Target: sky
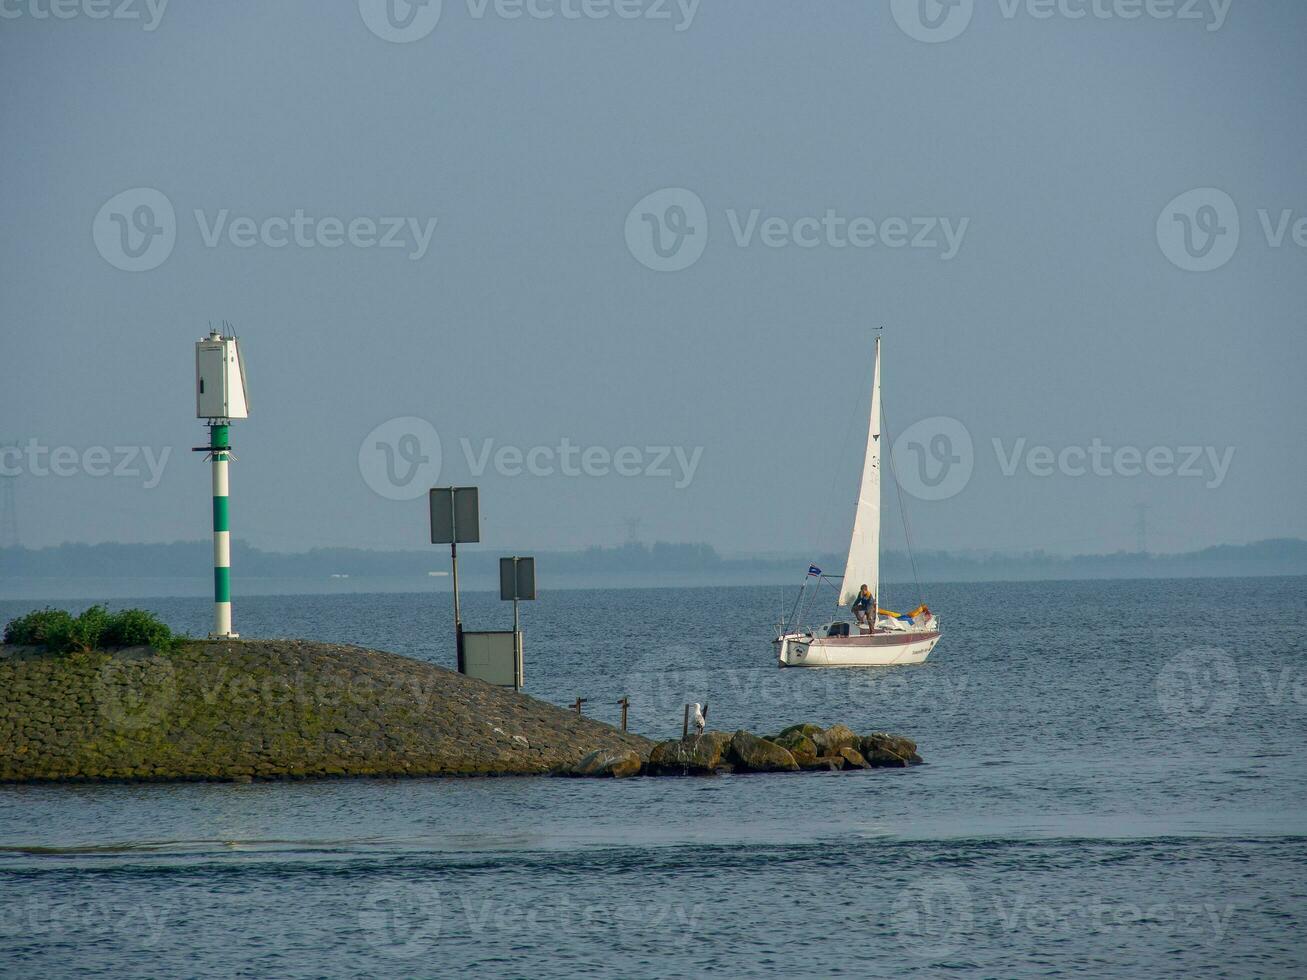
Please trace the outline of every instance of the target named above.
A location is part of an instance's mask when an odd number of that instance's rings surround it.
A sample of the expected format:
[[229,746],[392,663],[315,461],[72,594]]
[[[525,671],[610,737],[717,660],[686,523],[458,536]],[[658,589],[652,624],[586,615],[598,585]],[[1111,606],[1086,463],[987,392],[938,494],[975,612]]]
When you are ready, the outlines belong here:
[[[866,430],[874,331],[882,336],[887,440],[917,548],[1106,552],[1145,546],[1163,552],[1307,533],[1304,442],[1307,284],[1307,6],[1293,0],[891,0],[554,0],[162,3],[34,0],[0,1],[0,126],[6,163],[0,194],[0,464],[22,543],[199,540],[210,533],[210,479],[194,402],[194,341],[225,320],[241,338],[252,412],[232,427],[232,533],[267,549],[425,547],[428,485],[480,485],[483,543],[519,552],[640,541],[706,541],[727,554],[840,552],[848,539]],[[896,490],[886,481],[886,547],[902,545]]]

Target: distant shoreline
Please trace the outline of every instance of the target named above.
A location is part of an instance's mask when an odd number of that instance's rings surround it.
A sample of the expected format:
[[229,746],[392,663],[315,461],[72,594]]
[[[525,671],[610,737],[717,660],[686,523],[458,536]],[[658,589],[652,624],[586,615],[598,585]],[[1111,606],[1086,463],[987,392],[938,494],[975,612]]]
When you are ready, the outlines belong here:
[[[1218,545],[1174,555],[1125,551],[1107,554],[1000,553],[996,551],[917,551],[914,564],[902,551],[883,551],[880,577],[887,581],[1024,581],[1079,579],[1207,578],[1227,576],[1307,575],[1307,540],[1275,538],[1246,545]],[[556,588],[604,587],[614,581],[634,588],[721,583],[772,585],[798,583],[811,563],[835,576],[844,570],[844,554],[741,555],[726,558],[708,544],[634,544],[573,550],[533,550],[542,574]],[[211,541],[179,541],[172,544],[68,544],[38,549],[0,548],[0,588],[9,593],[14,580],[143,579],[208,581],[213,547]],[[416,592],[449,587],[450,556],[438,546],[419,550],[369,550],[356,547],[322,547],[290,554],[264,550],[239,540],[233,542],[231,562],[241,580],[321,581],[349,586],[357,578],[405,583]],[[468,588],[497,588],[499,558],[505,549],[488,544],[469,547],[459,558],[460,574]]]
[[[105,578],[21,579],[0,577],[0,602],[42,603],[51,602],[142,600],[160,598],[212,598],[212,581],[207,578]],[[282,579],[242,576],[238,595],[249,597],[392,594],[449,595],[448,584],[435,584],[443,580],[423,580],[359,577],[346,580]],[[999,585],[1028,583],[1217,580],[1284,579],[1307,578],[1307,572],[1269,573],[1120,576],[1105,575],[1072,577],[923,580],[923,585]],[[631,582],[610,579],[605,582],[573,583],[563,580],[549,583],[549,592],[594,591],[637,591],[696,588],[775,588],[798,587],[797,579],[744,582],[711,581]],[[481,593],[497,595],[497,584],[476,579],[459,589],[465,595]],[[887,580],[884,584],[887,596],[915,589],[913,583]]]
[[[1307,541],[1285,538],[1240,545],[1223,545],[1181,554],[1122,553],[1063,557],[1036,552],[1019,554],[926,551],[917,553],[915,569],[905,554],[891,551],[881,555],[882,579],[890,589],[919,575],[923,583],[954,583],[1274,577],[1307,575]],[[0,599],[180,596],[211,594],[212,543],[197,541],[166,544],[71,544],[42,549],[0,548]],[[731,586],[798,586],[811,563],[838,577],[843,569],[843,555],[722,557],[709,544],[630,544],[573,551],[536,552],[542,587],[550,590],[684,588]],[[447,592],[451,587],[446,550],[375,551],[343,548],[320,548],[300,553],[266,552],[239,540],[233,543],[232,563],[239,593],[247,595]],[[498,557],[504,550],[481,544],[460,554],[461,583],[467,592],[498,589]]]

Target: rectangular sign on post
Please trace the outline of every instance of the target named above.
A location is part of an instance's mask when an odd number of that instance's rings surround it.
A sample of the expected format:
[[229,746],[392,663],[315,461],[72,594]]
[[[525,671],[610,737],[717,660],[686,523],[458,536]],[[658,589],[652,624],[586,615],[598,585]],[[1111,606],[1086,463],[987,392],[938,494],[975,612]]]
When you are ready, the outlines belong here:
[[479,679],[494,685],[520,690],[523,682],[521,635],[510,631],[478,631],[464,633],[465,655],[465,675]]
[[500,558],[500,569],[501,601],[517,600],[536,600],[534,557],[524,558]]
[[431,544],[479,543],[479,508],[478,489],[474,487],[449,487],[445,488],[432,488],[429,493]]

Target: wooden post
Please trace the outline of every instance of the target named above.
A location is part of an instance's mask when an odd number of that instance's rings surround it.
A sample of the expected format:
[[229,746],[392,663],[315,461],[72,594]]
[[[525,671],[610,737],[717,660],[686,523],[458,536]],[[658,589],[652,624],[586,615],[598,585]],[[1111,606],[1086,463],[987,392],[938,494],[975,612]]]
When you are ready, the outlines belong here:
[[621,709],[621,730],[625,733],[628,729],[628,719],[629,697],[625,696],[617,702]]
[[579,715],[582,713],[582,705],[588,702],[587,698],[578,697],[572,705],[573,710]]
[[683,732],[682,739],[688,737],[689,715],[689,711],[690,705],[687,703],[684,708],[683,727]]

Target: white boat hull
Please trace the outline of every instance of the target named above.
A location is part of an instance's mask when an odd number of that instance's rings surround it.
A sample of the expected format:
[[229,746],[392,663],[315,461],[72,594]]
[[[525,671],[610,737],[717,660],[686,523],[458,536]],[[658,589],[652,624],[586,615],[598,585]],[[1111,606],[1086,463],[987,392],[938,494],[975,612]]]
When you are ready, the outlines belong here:
[[816,636],[804,633],[791,633],[777,638],[773,643],[780,667],[883,667],[923,663],[942,636],[937,630],[903,631],[892,630],[851,636]]

